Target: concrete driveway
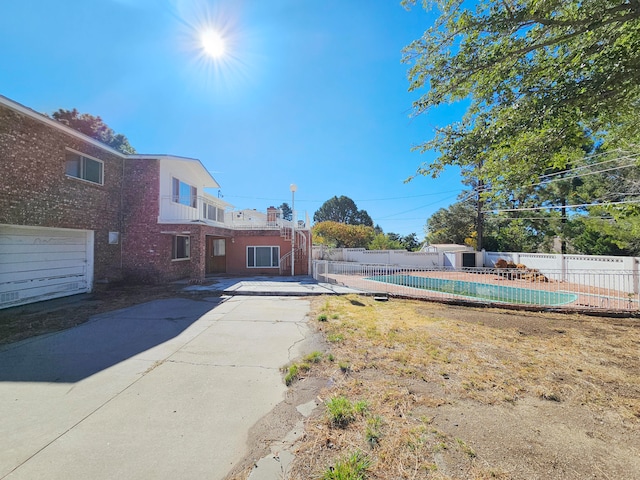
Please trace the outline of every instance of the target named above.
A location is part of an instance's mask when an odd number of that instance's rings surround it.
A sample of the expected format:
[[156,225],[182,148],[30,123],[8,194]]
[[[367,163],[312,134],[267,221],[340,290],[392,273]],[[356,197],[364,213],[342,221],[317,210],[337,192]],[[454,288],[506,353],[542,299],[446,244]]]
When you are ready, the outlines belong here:
[[221,479],[244,457],[249,428],[282,401],[286,389],[279,370],[284,364],[310,350],[311,334],[307,326],[308,300],[294,297],[242,296],[208,301],[183,299],[159,300],[95,317],[88,322],[70,330],[37,337],[0,348],[0,479]]

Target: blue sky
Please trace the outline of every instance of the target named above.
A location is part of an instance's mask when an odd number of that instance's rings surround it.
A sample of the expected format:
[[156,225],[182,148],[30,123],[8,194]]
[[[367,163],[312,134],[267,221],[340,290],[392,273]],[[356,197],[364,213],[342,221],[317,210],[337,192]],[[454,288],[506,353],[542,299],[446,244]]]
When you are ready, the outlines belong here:
[[[411,152],[411,147],[433,137],[433,129],[461,118],[460,107],[442,108],[426,116],[411,119],[411,105],[419,92],[408,93],[407,65],[401,63],[401,49],[426,31],[434,15],[416,7],[407,12],[397,0],[208,0],[24,0],[0,2],[0,93],[39,112],[50,113],[62,107],[101,116],[116,132],[125,134],[139,153],[162,153],[199,158],[221,185],[223,198],[237,208],[261,209],[291,201],[290,183],[298,184],[294,206],[312,216],[324,201],[335,195],[348,195],[387,232],[416,233],[422,240],[425,221],[433,212],[454,202],[461,186],[458,170],[448,170],[437,180],[421,177],[405,185],[404,180],[433,155]],[[227,42],[227,55],[214,60],[204,55],[198,35],[207,26],[218,29]]]

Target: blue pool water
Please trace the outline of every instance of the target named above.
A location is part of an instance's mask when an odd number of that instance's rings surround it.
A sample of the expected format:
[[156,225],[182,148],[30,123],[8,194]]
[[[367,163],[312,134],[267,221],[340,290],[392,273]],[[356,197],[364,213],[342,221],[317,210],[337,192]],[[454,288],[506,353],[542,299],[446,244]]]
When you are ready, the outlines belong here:
[[577,300],[577,295],[570,293],[564,293],[481,283],[406,275],[381,275],[366,278],[369,280],[427,290],[447,293],[460,296],[478,298],[491,301],[520,304],[555,306],[567,304]]

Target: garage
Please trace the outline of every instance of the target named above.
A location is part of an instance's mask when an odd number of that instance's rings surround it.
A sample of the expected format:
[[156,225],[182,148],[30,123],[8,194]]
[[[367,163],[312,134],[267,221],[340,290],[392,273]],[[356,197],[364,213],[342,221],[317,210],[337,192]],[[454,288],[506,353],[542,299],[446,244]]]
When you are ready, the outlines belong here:
[[0,225],[0,309],[91,291],[93,279],[93,232],[84,230],[32,227],[9,225]]

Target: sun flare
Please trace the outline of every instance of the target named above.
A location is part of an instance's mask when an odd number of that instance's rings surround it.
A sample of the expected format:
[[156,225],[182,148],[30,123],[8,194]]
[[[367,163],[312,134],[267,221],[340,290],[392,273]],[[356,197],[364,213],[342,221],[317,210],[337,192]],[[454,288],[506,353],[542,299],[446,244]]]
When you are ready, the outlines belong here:
[[211,30],[206,30],[201,33],[200,38],[202,48],[205,54],[210,57],[215,58],[219,58],[224,55],[226,50],[225,45],[225,41],[223,37],[217,31]]

